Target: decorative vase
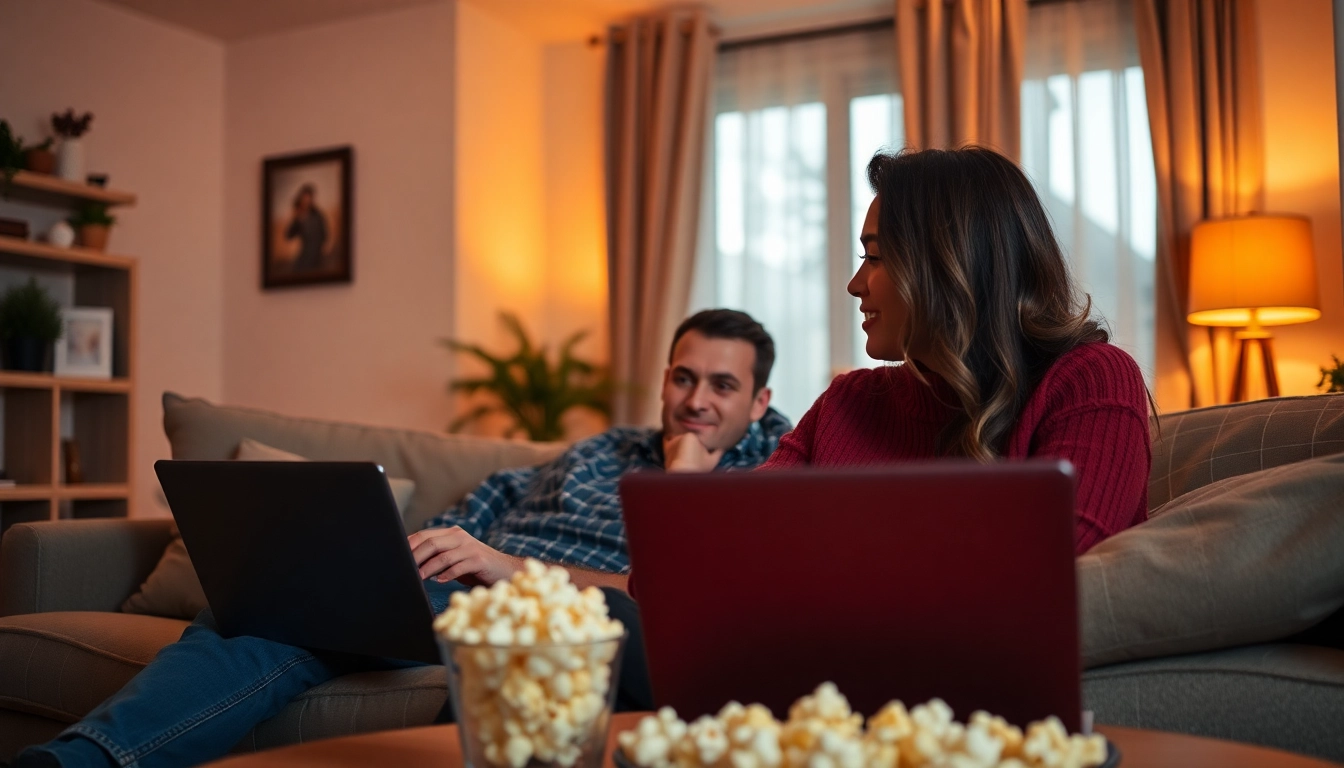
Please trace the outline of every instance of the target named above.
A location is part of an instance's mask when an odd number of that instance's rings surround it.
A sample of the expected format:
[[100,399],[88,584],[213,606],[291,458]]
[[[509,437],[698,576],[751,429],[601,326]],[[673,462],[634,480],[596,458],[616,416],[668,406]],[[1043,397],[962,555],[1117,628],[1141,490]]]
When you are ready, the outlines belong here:
[[76,238],[76,234],[74,229],[70,224],[63,220],[61,220],[52,225],[47,234],[47,239],[50,244],[62,248],[67,248],[73,245]]
[[25,151],[25,165],[27,170],[36,173],[51,175],[54,171],[56,164],[56,155],[48,149],[35,149]]
[[100,224],[86,224],[79,227],[79,241],[82,246],[93,250],[102,251],[106,249],[109,233],[109,226]]
[[79,137],[65,137],[60,144],[57,159],[57,175],[64,180],[79,183],[85,183],[85,166],[84,147]]
[[5,344],[6,362],[6,369],[11,370],[33,372],[43,372],[47,370],[47,360],[48,352],[51,348],[51,344],[35,337],[25,336],[15,336],[8,339]]

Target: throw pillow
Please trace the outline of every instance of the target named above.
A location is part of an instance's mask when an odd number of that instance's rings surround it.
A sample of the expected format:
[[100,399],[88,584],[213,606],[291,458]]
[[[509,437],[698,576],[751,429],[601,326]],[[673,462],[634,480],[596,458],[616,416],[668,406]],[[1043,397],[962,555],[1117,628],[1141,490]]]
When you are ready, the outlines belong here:
[[[138,591],[126,600],[121,607],[123,612],[192,620],[208,605],[188,553],[179,533],[174,529],[173,537],[159,562]],[[275,448],[248,438],[239,444],[235,459],[243,461],[307,461],[304,457]],[[399,478],[387,478],[399,512],[405,514],[415,490],[415,481]]]
[[1181,496],[1155,510],[1148,521],[1102,542],[1077,560],[1082,648],[1084,667],[1270,641],[1307,629],[1344,606],[1344,497],[1344,456],[1337,453],[1221,480]]
[[[241,441],[234,460],[245,461],[309,461],[304,457],[264,444],[250,438]],[[404,515],[409,506],[416,487],[415,482],[409,479],[388,477],[388,483],[393,495],[398,511]]]

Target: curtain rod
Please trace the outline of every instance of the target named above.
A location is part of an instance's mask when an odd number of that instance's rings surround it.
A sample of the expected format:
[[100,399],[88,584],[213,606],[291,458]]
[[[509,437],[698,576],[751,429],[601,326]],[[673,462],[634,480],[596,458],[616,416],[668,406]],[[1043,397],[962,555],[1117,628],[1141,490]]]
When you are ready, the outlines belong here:
[[718,47],[721,52],[762,45],[769,45],[845,34],[894,28],[894,17],[884,17],[863,22],[851,23],[830,27],[807,29],[771,35],[752,37],[721,42]]
[[[806,29],[783,33],[723,41],[718,44],[718,50],[727,51],[761,45],[768,45],[844,34],[879,30],[885,28],[893,28],[895,21],[894,16],[885,16],[866,21],[850,23],[829,27]],[[1027,0],[1028,5],[1061,4],[1071,2],[1086,2],[1086,0]],[[694,27],[692,21],[684,19],[679,26],[679,31],[683,34],[690,34]],[[600,47],[605,42],[601,35],[593,35],[588,40],[589,47]],[[617,30],[614,36],[617,42],[623,42],[625,30]],[[711,24],[710,31],[716,36],[721,34],[720,28]],[[954,0],[943,0],[949,4]]]

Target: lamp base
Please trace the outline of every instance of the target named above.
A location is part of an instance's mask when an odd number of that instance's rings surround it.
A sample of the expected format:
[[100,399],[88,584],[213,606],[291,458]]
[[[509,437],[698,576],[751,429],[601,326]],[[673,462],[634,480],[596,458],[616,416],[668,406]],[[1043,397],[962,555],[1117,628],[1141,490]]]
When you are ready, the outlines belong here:
[[1249,333],[1239,333],[1238,337],[1240,341],[1232,397],[1233,403],[1245,400],[1246,390],[1248,346],[1256,343],[1260,348],[1268,397],[1279,397],[1278,381],[1272,354],[1272,339],[1267,332],[1260,331]]

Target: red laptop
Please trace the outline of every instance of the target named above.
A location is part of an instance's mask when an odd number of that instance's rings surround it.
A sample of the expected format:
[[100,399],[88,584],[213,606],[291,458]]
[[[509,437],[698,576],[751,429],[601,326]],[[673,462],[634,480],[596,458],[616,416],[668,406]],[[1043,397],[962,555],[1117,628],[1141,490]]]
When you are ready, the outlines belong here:
[[826,680],[835,682],[857,712],[869,715],[894,698],[912,706],[938,696],[948,702],[962,721],[981,708],[1020,725],[1055,714],[1072,733],[1080,730],[1081,702],[1074,552],[1074,480],[1068,462],[1035,461],[992,465],[947,462],[868,470],[685,474],[637,473],[623,479],[621,490],[631,561],[635,573],[649,668],[656,704],[673,706],[684,719],[716,711],[729,700],[764,703],[782,718],[791,703]]

